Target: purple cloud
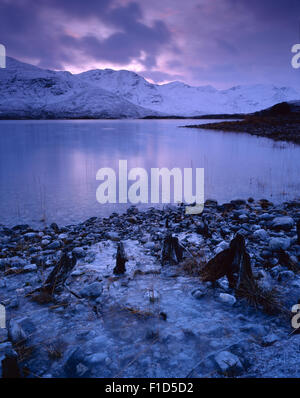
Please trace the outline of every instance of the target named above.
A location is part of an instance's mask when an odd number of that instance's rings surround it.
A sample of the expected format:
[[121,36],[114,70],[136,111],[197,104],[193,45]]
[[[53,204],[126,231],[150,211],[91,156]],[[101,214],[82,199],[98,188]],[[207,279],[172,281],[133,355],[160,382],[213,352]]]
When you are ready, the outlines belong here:
[[159,81],[178,77],[191,84],[210,84],[222,87],[232,84],[271,83],[285,85],[299,86],[299,72],[292,69],[290,63],[292,45],[300,41],[299,30],[300,0],[218,0],[214,2],[207,0],[190,0],[186,2],[179,0],[152,0],[148,2],[141,0],[39,0],[0,0],[0,42],[6,45],[8,55],[48,68],[64,69],[66,65],[79,69],[89,65],[109,64],[119,68],[138,63],[144,76]]

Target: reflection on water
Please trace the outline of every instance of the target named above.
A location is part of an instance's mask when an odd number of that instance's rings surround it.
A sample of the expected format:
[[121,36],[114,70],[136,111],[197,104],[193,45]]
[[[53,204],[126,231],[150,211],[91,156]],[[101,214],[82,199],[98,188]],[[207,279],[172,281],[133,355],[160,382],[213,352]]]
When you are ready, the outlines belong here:
[[47,223],[57,221],[60,225],[82,221],[92,216],[106,216],[113,211],[122,212],[128,205],[100,205],[96,200],[96,190],[99,184],[95,177],[98,169],[104,167],[118,168],[118,159],[128,159],[128,169],[135,167],[142,167],[149,171],[153,167],[166,167],[170,169],[174,167],[197,167],[205,169],[205,198],[216,198],[220,203],[236,198],[270,198],[275,202],[295,198],[300,192],[299,168],[300,162],[300,146],[284,143],[275,143],[270,140],[242,134],[227,133],[204,130],[179,128],[177,127],[195,121],[165,120],[116,120],[112,121],[0,121],[0,223],[11,225],[24,222],[34,224],[45,218]]

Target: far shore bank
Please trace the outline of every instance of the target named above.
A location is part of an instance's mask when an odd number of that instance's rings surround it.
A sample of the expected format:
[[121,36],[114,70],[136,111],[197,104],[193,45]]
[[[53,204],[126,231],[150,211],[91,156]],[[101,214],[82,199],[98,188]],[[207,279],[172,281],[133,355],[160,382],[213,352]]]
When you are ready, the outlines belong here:
[[299,145],[300,143],[300,119],[290,118],[271,118],[255,116],[247,117],[243,120],[219,122],[217,123],[209,123],[198,125],[193,125],[181,126],[184,127],[217,130],[230,132],[247,133],[249,134],[272,139],[276,141],[283,141],[292,142]]

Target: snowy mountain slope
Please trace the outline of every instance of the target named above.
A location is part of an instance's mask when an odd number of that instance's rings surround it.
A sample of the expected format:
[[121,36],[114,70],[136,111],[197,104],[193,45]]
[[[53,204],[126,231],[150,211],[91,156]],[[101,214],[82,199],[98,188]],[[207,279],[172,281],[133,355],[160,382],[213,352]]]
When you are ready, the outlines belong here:
[[57,72],[43,69],[8,58],[6,69],[0,69],[0,117],[71,118],[118,118],[129,117],[133,118],[162,115],[191,116],[222,113],[248,113],[267,108],[280,102],[300,99],[300,94],[292,88],[269,85],[236,86],[226,90],[218,90],[210,86],[193,87],[180,82],[174,82],[162,85],[151,84],[136,73],[124,70],[116,71],[108,69],[102,70],[93,70],[74,75],[69,72]]
[[76,75],[83,81],[93,82],[98,87],[100,87],[122,96],[131,102],[138,105],[164,113],[173,115],[192,116],[204,114],[225,113],[249,113],[266,108],[280,102],[298,99],[300,98],[300,94],[292,88],[269,85],[238,86],[225,90],[218,90],[210,86],[193,87],[181,82],[174,82],[162,85],[157,85],[149,83],[145,79],[133,72],[125,71],[117,71],[107,69],[103,70],[93,70]]
[[81,80],[75,76],[68,72],[56,72],[42,69],[7,58],[7,69],[0,69],[0,117],[33,118],[119,118],[130,117],[135,118],[158,114],[157,112],[144,109],[136,105],[129,102],[124,98],[88,83]]

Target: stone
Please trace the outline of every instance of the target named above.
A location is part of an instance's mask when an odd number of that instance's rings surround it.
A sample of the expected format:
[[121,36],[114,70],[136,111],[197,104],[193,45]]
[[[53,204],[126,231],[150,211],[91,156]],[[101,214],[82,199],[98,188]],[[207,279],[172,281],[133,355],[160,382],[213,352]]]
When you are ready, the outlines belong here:
[[32,272],[37,271],[37,265],[35,264],[30,264],[28,265],[27,265],[22,269],[26,272]]
[[260,240],[265,241],[269,240],[269,235],[267,231],[263,229],[260,229],[256,230],[253,234],[253,238],[256,240]]
[[279,337],[274,333],[270,333],[262,338],[262,346],[266,346],[265,347],[273,345],[275,342],[279,341]]
[[88,363],[93,365],[99,363],[104,363],[106,359],[107,355],[104,353],[97,353],[93,354],[87,358]]
[[79,247],[75,247],[73,250],[74,255],[78,258],[84,258],[86,256],[86,252],[83,248]]
[[261,220],[265,221],[270,220],[274,218],[274,216],[268,213],[264,213],[259,216],[259,220]]
[[226,304],[232,306],[236,303],[236,298],[233,296],[229,294],[225,293],[221,293],[220,292],[219,299],[221,302]]
[[238,217],[240,221],[245,222],[248,220],[248,215],[246,214],[240,214],[242,215],[238,215],[240,216]]
[[37,233],[33,232],[27,232],[29,233],[25,233],[24,236],[24,237],[28,239],[32,239],[36,237],[37,235]]
[[290,246],[291,242],[289,238],[276,237],[272,237],[269,242],[269,247],[272,251],[287,250]]
[[292,218],[288,216],[281,216],[283,217],[278,217],[274,218],[270,225],[272,229],[276,230],[280,230],[281,229],[287,231],[288,231],[293,227],[295,223],[293,219],[294,218]]
[[240,375],[243,371],[243,366],[239,358],[235,355],[228,351],[222,351],[215,356],[214,359],[218,367],[219,372],[223,375],[226,376],[231,377]]
[[61,246],[61,242],[57,240],[54,241],[47,246],[47,249],[52,250],[59,249]]
[[44,246],[48,246],[50,243],[51,242],[47,239],[43,239],[41,242],[41,245]]
[[191,293],[194,298],[199,299],[200,299],[205,296],[206,292],[207,292],[205,288],[200,288],[196,289]]
[[81,289],[80,294],[82,297],[89,298],[95,298],[99,297],[102,293],[103,291],[103,287],[101,283],[99,282],[94,282],[90,284]]
[[144,246],[145,248],[150,249],[154,249],[155,245],[155,243],[150,241],[148,242],[146,242]]
[[115,232],[112,231],[108,232],[105,234],[106,238],[111,240],[114,241],[118,241],[120,238],[118,233],[116,232]]

